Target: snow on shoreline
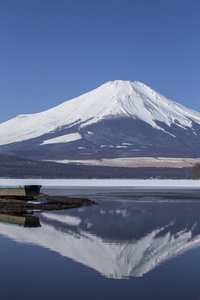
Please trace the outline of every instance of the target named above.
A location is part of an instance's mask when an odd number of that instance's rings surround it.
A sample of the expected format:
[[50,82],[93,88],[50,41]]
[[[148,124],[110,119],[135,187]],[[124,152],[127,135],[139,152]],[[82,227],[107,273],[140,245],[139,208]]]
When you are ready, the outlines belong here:
[[141,188],[178,188],[185,189],[196,188],[194,189],[200,188],[200,180],[169,180],[171,179],[166,180],[152,179],[147,180],[125,179],[10,179],[2,178],[0,181],[0,185],[4,186],[9,185],[41,185],[44,187],[63,187],[67,188],[72,187],[91,187],[122,188],[134,188],[132,189]]

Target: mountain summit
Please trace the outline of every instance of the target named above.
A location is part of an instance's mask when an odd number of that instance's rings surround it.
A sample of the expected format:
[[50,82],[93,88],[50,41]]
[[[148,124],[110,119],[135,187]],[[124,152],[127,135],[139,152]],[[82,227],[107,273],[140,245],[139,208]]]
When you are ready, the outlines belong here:
[[200,144],[199,138],[200,132],[200,114],[173,101],[158,93],[144,84],[137,81],[132,82],[128,81],[117,80],[108,82],[92,91],[71,100],[65,102],[60,105],[46,111],[34,114],[20,115],[6,122],[0,124],[0,151],[19,155],[31,158],[48,159],[82,159],[91,158],[95,159],[121,157],[146,156],[182,156],[197,157]]

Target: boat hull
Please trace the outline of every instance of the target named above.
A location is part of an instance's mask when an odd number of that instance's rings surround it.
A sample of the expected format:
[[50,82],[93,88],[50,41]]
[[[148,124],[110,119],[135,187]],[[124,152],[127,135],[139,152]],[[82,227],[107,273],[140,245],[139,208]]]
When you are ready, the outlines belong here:
[[24,186],[1,186],[0,189],[0,197],[34,197],[38,195],[40,191],[41,186],[39,185],[26,185]]

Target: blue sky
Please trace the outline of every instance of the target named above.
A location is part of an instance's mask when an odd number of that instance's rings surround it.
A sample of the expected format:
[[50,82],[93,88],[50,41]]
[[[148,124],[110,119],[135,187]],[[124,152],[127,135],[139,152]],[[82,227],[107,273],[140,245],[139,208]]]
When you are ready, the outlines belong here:
[[200,112],[200,94],[199,90],[200,68],[200,0],[77,0],[0,0],[0,96],[1,102],[0,123],[21,114],[40,112],[91,90],[110,80],[138,80],[177,102]]

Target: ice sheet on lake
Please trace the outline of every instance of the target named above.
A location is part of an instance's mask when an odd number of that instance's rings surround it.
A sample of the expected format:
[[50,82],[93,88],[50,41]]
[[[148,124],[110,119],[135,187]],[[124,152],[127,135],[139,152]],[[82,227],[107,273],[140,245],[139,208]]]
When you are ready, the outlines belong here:
[[0,181],[0,185],[29,185],[33,184],[40,185],[48,187],[118,187],[140,188],[183,188],[200,188],[200,180],[160,180],[156,179],[148,180],[121,179],[10,179],[2,178]]

